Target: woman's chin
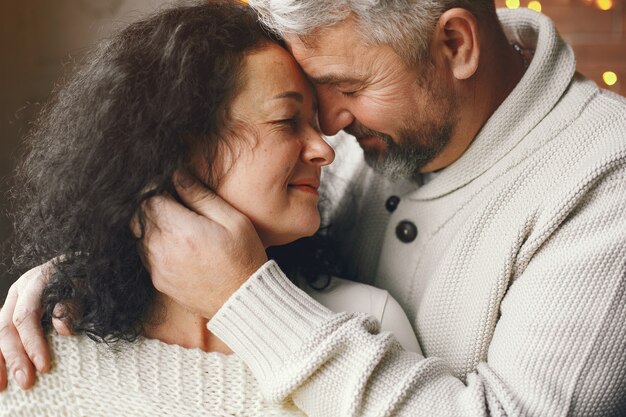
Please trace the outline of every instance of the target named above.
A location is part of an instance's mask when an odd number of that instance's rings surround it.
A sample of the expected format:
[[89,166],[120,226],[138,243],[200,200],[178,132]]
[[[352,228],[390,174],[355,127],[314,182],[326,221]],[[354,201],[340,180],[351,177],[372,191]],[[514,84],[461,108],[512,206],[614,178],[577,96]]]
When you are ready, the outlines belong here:
[[274,246],[279,246],[286,245],[303,238],[313,236],[319,230],[320,224],[320,220],[318,216],[317,220],[312,222],[308,225],[300,225],[297,230],[293,230],[288,233],[260,233],[261,239],[266,248]]

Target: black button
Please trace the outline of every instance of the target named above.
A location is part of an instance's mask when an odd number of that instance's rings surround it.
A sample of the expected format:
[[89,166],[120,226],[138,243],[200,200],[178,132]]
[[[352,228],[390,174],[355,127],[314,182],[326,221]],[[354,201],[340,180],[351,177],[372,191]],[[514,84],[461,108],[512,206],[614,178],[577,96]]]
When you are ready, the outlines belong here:
[[396,196],[392,196],[387,199],[387,200],[385,204],[386,209],[390,212],[394,212],[398,206],[400,201],[400,198]]
[[396,228],[396,235],[400,241],[405,243],[409,243],[415,240],[417,236],[418,232],[417,227],[412,222],[404,220],[399,223]]

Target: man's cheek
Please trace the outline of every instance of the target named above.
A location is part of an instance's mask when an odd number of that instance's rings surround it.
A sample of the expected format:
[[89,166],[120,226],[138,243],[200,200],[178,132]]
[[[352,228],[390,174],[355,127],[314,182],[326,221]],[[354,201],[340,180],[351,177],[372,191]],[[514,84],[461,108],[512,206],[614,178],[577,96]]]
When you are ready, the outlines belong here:
[[355,109],[354,115],[359,122],[366,127],[372,130],[387,134],[392,134],[391,125],[392,127],[395,118],[394,115],[398,113],[393,111],[382,100],[373,98],[368,100],[363,100]]

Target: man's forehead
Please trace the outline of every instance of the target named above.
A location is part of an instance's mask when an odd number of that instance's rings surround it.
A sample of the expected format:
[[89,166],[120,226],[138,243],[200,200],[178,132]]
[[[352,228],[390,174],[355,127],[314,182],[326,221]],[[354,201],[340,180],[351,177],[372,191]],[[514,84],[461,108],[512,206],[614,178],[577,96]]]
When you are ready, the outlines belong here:
[[298,49],[315,50],[319,47],[319,36],[315,36],[314,34],[302,35],[297,35],[285,35],[284,40],[286,44],[288,49],[291,51],[294,46]]
[[322,54],[314,52],[303,52],[297,49],[293,55],[311,82],[317,85],[332,85],[336,86],[362,84],[368,77],[365,73],[369,66],[362,62],[364,57],[358,58],[351,54],[347,55],[335,54]]
[[336,42],[328,42],[329,38],[318,39],[316,44],[311,46],[303,43],[299,40],[293,40],[287,43],[289,50],[303,70],[310,76],[320,76],[328,73],[339,74],[349,72],[350,68],[359,65],[359,53],[355,48],[351,48],[345,43],[340,41]]
[[358,33],[358,28],[351,19],[347,19],[329,27],[319,28],[305,35],[286,35],[284,39],[289,49],[297,59],[304,59],[316,57],[350,57],[354,55],[354,51],[362,48],[366,46],[362,38]]

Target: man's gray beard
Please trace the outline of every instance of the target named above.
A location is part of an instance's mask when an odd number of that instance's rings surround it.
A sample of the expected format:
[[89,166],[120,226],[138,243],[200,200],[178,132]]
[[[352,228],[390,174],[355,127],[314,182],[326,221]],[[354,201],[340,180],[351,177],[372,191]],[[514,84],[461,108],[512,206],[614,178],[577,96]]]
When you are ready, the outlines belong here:
[[365,162],[376,171],[393,180],[405,179],[419,182],[422,168],[440,154],[450,141],[455,127],[456,104],[453,98],[434,86],[430,91],[432,103],[439,103],[440,107],[432,113],[431,119],[427,121],[422,120],[413,124],[407,123],[398,133],[395,142],[390,135],[370,129],[355,120],[351,125],[344,129],[348,133],[358,138],[374,136],[382,140],[386,146],[386,151],[382,154],[377,152],[364,149]]
[[380,155],[375,152],[364,151],[365,160],[369,166],[379,173],[393,180],[404,179],[418,181],[422,167],[433,160],[449,142],[452,131],[452,124],[448,124],[438,130],[429,132],[428,138],[424,138],[427,132],[420,132],[421,138],[416,138],[414,133],[412,136],[403,134],[402,146],[393,141],[390,136],[382,134],[376,134],[387,146],[387,151],[386,155]]
[[415,181],[419,180],[421,168],[434,159],[450,141],[453,129],[453,121],[449,119],[440,124],[433,124],[429,126],[423,126],[419,129],[406,129],[400,132],[399,143],[395,142],[389,135],[369,129],[357,122],[344,130],[358,138],[368,136],[376,136],[386,144],[386,154],[382,155],[377,152],[368,151],[364,149],[365,161],[376,171],[393,180],[404,179]]

